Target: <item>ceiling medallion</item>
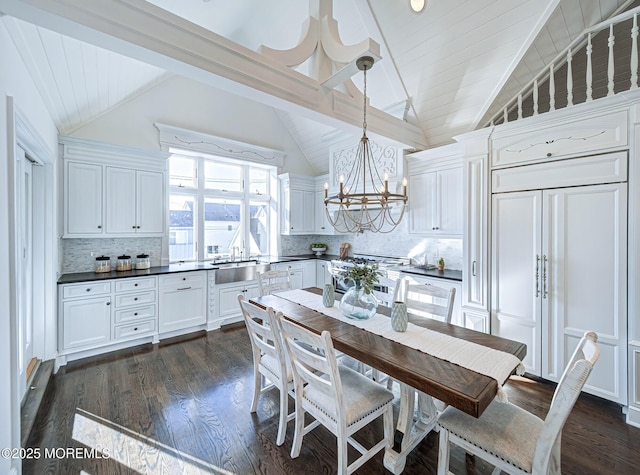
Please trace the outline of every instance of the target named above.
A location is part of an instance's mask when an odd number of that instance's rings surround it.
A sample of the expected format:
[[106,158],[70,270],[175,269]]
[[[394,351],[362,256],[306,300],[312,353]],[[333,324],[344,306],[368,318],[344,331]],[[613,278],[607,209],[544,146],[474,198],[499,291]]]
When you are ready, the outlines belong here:
[[369,56],[364,56],[357,59],[356,64],[358,69],[364,72],[364,105],[363,134],[357,149],[355,157],[351,164],[346,176],[340,176],[339,187],[339,193],[329,196],[328,183],[325,183],[325,210],[329,221],[336,231],[346,233],[362,232],[366,230],[382,233],[391,232],[401,221],[404,214],[408,199],[407,194],[407,180],[403,179],[403,194],[391,193],[389,189],[389,182],[387,172],[382,178],[375,164],[366,132],[367,126],[367,84],[366,80],[367,72],[374,64],[373,58]]

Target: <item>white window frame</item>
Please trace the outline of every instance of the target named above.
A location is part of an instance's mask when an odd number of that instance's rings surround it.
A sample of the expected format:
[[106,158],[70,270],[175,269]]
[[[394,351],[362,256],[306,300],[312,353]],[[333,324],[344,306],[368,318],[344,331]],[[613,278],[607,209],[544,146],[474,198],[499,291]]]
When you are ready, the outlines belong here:
[[[240,255],[235,255],[236,259],[241,257],[250,258],[250,231],[249,220],[251,203],[264,203],[268,204],[269,211],[267,219],[268,237],[268,254],[274,247],[275,228],[277,224],[277,217],[275,213],[275,195],[277,191],[277,168],[272,166],[261,166],[255,163],[236,160],[203,154],[194,154],[184,151],[173,153],[169,160],[174,156],[192,159],[196,162],[196,175],[197,187],[169,185],[168,189],[170,195],[185,195],[194,197],[196,208],[194,216],[195,261],[209,261],[213,258],[206,258],[205,233],[205,199],[218,199],[238,201],[241,203],[241,214],[240,229],[243,244]],[[204,168],[205,162],[221,163],[242,167],[243,192],[205,189],[205,183]],[[267,190],[265,194],[253,193],[249,190],[250,169],[259,169],[267,171]],[[170,175],[168,179],[170,184]]]

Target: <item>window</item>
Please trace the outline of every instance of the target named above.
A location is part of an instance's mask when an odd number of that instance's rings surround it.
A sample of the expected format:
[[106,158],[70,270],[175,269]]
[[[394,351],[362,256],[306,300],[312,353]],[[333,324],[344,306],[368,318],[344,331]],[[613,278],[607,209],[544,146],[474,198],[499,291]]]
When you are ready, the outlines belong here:
[[224,259],[231,257],[254,257],[269,254],[271,230],[273,204],[271,195],[274,191],[276,167],[265,167],[212,157],[195,157],[175,154],[169,159],[170,183],[170,222],[169,253],[171,262],[195,260]]

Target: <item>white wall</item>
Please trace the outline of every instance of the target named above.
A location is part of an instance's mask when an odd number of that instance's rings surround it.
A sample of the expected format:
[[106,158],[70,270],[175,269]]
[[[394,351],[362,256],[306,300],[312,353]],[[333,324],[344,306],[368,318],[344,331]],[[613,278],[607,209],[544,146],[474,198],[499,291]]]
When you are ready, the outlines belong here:
[[285,163],[282,171],[306,175],[316,175],[308,161],[281,122],[273,108],[247,99],[224,92],[192,80],[176,76],[172,76],[106,113],[68,135],[152,150],[159,150],[158,130],[152,124],[157,122],[286,152]]
[[[13,138],[8,132],[7,111],[7,96],[13,96],[15,104],[34,127],[54,154],[57,149],[57,130],[40,97],[3,24],[0,20],[0,98],[0,190],[3,190],[0,201],[0,262],[5,263],[0,268],[0,382],[0,416],[4,422],[0,426],[0,447],[19,447],[20,425],[20,411],[16,388],[11,378],[11,367],[16,363],[12,361],[11,336],[14,328],[11,322],[15,317],[11,306],[10,281],[9,267],[5,264],[11,261],[10,248],[10,237],[14,230],[10,228],[10,210],[14,202],[14,197],[9,194],[10,186],[10,163],[8,155],[9,145]],[[9,473],[12,469],[19,470],[19,466],[4,458],[0,458],[0,473]]]

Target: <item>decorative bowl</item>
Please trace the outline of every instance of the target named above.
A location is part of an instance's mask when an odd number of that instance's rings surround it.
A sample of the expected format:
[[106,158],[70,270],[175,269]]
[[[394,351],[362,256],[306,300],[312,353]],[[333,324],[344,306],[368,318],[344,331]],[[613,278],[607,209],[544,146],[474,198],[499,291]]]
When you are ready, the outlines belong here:
[[315,251],[316,256],[321,256],[327,249],[327,247],[311,247],[311,249],[314,253]]

